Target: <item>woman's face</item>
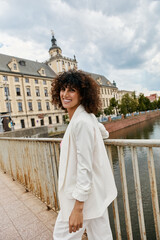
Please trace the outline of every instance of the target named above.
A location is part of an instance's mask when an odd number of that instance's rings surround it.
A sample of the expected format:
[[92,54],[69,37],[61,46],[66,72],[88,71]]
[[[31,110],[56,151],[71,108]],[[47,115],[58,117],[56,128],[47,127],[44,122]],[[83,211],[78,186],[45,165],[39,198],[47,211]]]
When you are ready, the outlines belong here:
[[70,111],[74,112],[79,105],[80,105],[81,99],[80,95],[78,91],[78,90],[75,89],[70,87],[63,87],[65,88],[61,88],[60,93],[60,97],[62,104],[63,107],[67,109],[68,113]]

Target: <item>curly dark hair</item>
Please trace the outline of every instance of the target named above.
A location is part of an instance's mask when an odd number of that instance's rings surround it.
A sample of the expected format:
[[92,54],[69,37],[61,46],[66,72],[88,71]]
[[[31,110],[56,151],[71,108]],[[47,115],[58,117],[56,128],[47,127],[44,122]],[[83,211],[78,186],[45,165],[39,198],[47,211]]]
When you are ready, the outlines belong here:
[[51,103],[54,104],[58,105],[59,108],[64,109],[61,102],[60,97],[60,90],[65,87],[68,87],[76,89],[79,93],[82,98],[81,103],[84,107],[87,112],[96,114],[101,110],[100,89],[99,85],[96,82],[90,75],[83,72],[79,70],[78,71],[74,70],[70,70],[66,72],[64,72],[56,77],[53,81],[51,86],[51,92],[52,98]]

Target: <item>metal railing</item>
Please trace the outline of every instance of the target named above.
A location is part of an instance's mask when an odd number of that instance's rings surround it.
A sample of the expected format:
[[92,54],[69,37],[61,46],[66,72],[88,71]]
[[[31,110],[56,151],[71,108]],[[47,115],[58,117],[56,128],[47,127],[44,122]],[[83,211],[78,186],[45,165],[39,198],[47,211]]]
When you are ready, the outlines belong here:
[[[6,173],[10,174],[14,180],[17,180],[23,184],[27,191],[31,191],[44,202],[45,202],[48,207],[57,211],[59,207],[57,188],[60,145],[61,139],[33,139],[11,138],[0,138],[0,168]],[[144,147],[147,152],[148,169],[150,182],[151,195],[156,236],[156,240],[160,240],[160,221],[159,204],[154,163],[154,159],[153,148],[160,149],[160,140],[106,140],[105,144],[112,167],[114,172],[115,151],[117,151],[118,163],[120,174],[120,178],[123,198],[123,202],[127,239],[132,240],[133,238],[131,218],[129,199],[125,166],[126,162],[125,148],[128,147],[132,160],[132,167],[135,186],[135,191],[140,234],[140,239],[144,240],[147,239],[143,209],[143,205],[139,169],[139,162],[137,152],[137,148],[143,149]],[[116,239],[120,240],[122,238],[120,222],[121,216],[118,209],[118,197],[112,204]]]

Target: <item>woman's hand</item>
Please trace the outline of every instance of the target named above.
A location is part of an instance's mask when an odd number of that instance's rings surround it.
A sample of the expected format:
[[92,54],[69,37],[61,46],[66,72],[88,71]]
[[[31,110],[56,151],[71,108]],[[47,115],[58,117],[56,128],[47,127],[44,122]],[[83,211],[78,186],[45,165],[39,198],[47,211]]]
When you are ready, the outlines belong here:
[[69,231],[70,233],[75,232],[79,230],[79,228],[82,228],[83,226],[83,208],[84,202],[80,202],[77,200],[76,199],[75,205],[73,209],[69,218]]

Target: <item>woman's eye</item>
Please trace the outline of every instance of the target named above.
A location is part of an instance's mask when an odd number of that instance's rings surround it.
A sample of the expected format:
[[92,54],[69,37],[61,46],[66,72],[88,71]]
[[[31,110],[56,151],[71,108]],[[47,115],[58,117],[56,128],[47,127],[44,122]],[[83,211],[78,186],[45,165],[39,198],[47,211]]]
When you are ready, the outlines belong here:
[[72,92],[76,92],[74,91],[76,90],[71,88],[70,91]]

